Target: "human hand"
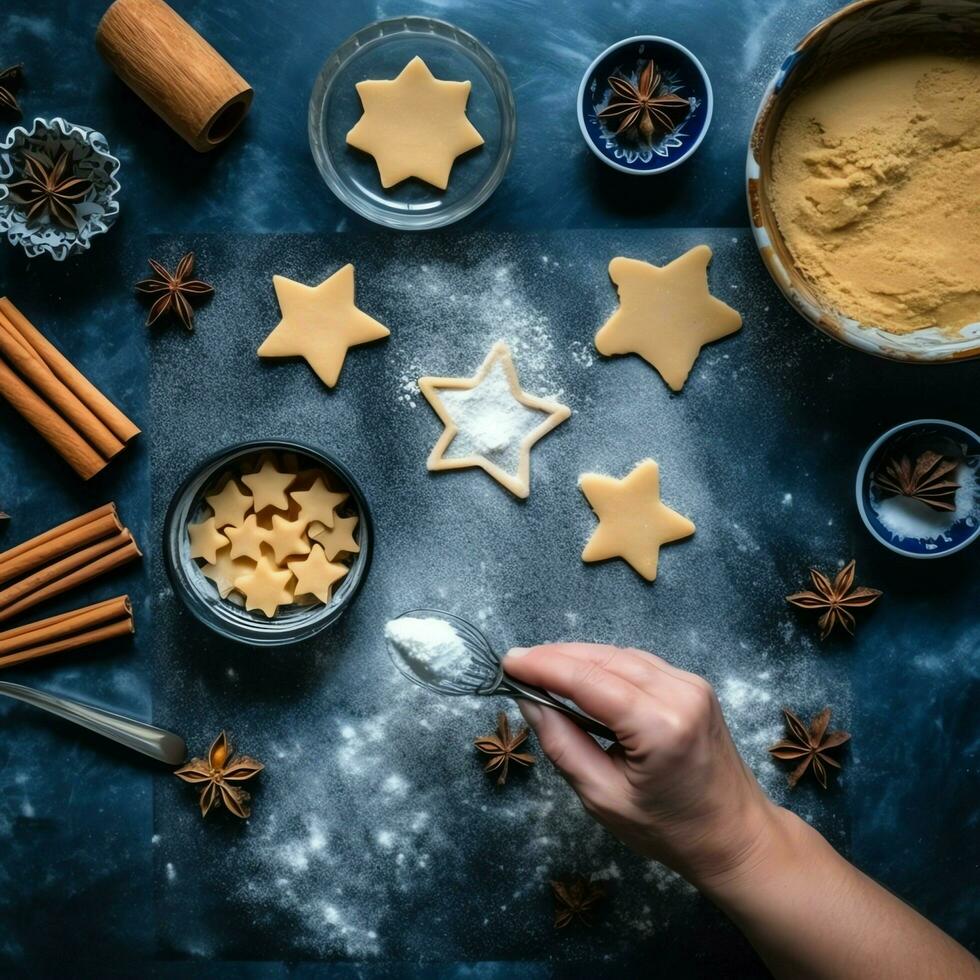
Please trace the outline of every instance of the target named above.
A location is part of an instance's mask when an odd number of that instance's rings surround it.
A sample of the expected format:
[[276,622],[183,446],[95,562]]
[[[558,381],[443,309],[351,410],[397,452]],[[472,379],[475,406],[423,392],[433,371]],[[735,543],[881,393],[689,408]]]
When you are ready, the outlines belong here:
[[762,861],[767,845],[778,829],[780,811],[766,796],[734,747],[713,689],[703,678],[671,666],[659,657],[642,651],[595,644],[566,643],[511,650],[504,659],[505,671],[519,681],[538,685],[573,702],[617,733],[618,743],[605,753],[593,739],[562,714],[527,701],[518,701],[522,714],[535,731],[543,750],[578,794],[586,810],[633,850],[666,863],[700,888],[717,885]]

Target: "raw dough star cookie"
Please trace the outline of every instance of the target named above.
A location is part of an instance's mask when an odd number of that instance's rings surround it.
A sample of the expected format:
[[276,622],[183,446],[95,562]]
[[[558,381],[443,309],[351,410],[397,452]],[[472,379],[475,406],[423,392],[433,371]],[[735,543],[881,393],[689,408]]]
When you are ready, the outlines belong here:
[[347,264],[317,286],[311,287],[277,275],[273,280],[282,316],[279,323],[258,348],[258,356],[268,358],[302,356],[328,388],[336,385],[349,348],[390,336],[388,328],[363,312],[355,306],[354,266]]
[[254,568],[256,562],[246,558],[231,558],[231,548],[223,548],[218,552],[215,562],[206,564],[201,567],[202,574],[213,582],[221,598],[227,598],[234,590],[234,581]]
[[357,83],[356,87],[364,110],[363,115],[346,136],[347,143],[373,156],[377,165],[382,186],[388,188],[410,177],[416,177],[442,190],[446,189],[453,164],[458,156],[483,144],[483,138],[468,120],[465,113],[472,82],[437,80],[422,59],[415,56],[394,80],[368,80]]
[[348,499],[349,494],[341,492],[333,492],[326,485],[322,477],[317,476],[309,490],[294,491],[289,495],[300,505],[299,518],[307,523],[319,522],[329,528],[333,526],[335,518],[334,510]]
[[418,382],[420,390],[446,427],[426,461],[430,471],[480,467],[516,496],[524,499],[529,495],[530,451],[536,442],[571,415],[567,406],[530,395],[522,390],[508,345],[500,340],[491,350],[476,374],[470,378],[422,377]]
[[312,551],[306,558],[287,563],[290,570],[295,576],[297,581],[293,591],[296,596],[305,595],[314,595],[324,603],[330,602],[333,585],[347,574],[348,570],[347,566],[327,561],[323,547],[314,544]]
[[307,523],[301,520],[291,522],[279,515],[274,515],[272,519],[272,530],[267,533],[266,543],[271,546],[276,562],[282,565],[289,556],[302,555],[309,553],[311,546],[305,535]]
[[707,267],[713,253],[707,245],[698,245],[662,268],[636,259],[617,257],[610,262],[609,275],[619,291],[620,307],[595,335],[595,346],[600,353],[607,356],[636,353],[653,366],[675,392],[682,388],[703,345],[720,339],[738,330],[741,325],[741,315],[725,304],[709,294],[707,280]]
[[230,477],[220,492],[205,498],[207,504],[211,506],[216,524],[219,528],[228,525],[237,526],[242,523],[245,515],[253,505],[253,500],[249,495],[242,493],[235,479]]
[[354,531],[358,522],[358,517],[355,515],[347,517],[335,517],[334,527],[329,528],[317,521],[311,522],[308,531],[309,537],[320,544],[324,549],[327,559],[332,561],[342,552],[353,554],[359,553],[360,549],[359,543],[354,539]]
[[253,571],[246,573],[234,580],[234,587],[244,595],[246,610],[260,609],[269,618],[274,617],[279,606],[288,604],[292,597],[287,585],[292,577],[292,572],[288,570],[281,570],[264,554]]
[[215,518],[211,517],[199,523],[195,523],[187,525],[190,547],[190,557],[202,559],[209,563],[215,563],[218,551],[228,545],[228,539],[217,528]]
[[271,459],[265,459],[257,472],[242,475],[241,479],[253,493],[255,514],[259,514],[268,507],[285,511],[290,506],[286,492],[295,480],[294,474],[281,472]]
[[234,559],[245,557],[257,562],[261,556],[261,545],[267,541],[270,533],[266,528],[259,526],[256,514],[250,514],[239,527],[228,526],[224,532],[230,543],[229,558]]
[[609,476],[592,473],[583,474],[579,480],[579,486],[599,520],[599,524],[586,545],[582,555],[583,562],[594,562],[616,557],[622,558],[648,581],[653,581],[657,575],[660,545],[690,536],[695,530],[694,523],[661,503],[658,464],[649,458],[637,465],[630,474],[621,480]]

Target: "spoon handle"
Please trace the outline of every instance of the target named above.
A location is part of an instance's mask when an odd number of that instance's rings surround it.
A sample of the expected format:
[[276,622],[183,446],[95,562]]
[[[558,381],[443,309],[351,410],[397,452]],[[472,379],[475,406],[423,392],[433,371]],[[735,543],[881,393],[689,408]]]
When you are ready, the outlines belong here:
[[186,760],[186,744],[180,736],[148,724],[92,706],[12,683],[0,682],[0,694],[36,707],[76,724],[159,761],[171,765],[178,765]]
[[615,732],[578,709],[557,699],[541,688],[517,681],[505,674],[495,693],[504,693],[516,699],[525,699],[558,711],[568,717],[583,729],[591,734],[614,743],[618,741]]

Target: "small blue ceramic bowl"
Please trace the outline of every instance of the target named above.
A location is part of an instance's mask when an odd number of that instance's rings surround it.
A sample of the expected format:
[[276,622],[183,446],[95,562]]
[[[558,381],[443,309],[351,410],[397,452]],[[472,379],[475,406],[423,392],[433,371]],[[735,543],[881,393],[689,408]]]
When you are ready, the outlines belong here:
[[[962,425],[940,419],[921,419],[902,424],[888,431],[872,444],[861,462],[856,479],[856,502],[862,520],[871,534],[888,549],[904,556],[923,559],[942,557],[961,550],[980,537],[980,436]],[[919,501],[882,494],[871,478],[878,468],[893,456],[916,456],[925,449],[964,457],[956,476],[961,488],[956,492],[954,512],[933,511]]]
[[[693,154],[706,135],[712,117],[713,99],[710,81],[701,63],[687,48],[668,38],[656,36],[636,36],[620,41],[603,51],[591,64],[583,77],[578,93],[577,111],[580,128],[590,149],[604,163],[622,172],[640,175],[658,174],[673,169]],[[642,64],[652,59],[662,74],[664,89],[691,101],[692,108],[685,119],[673,130],[649,147],[618,138],[598,117],[598,112],[607,105],[612,93],[607,79],[612,75],[620,75],[634,82]]]

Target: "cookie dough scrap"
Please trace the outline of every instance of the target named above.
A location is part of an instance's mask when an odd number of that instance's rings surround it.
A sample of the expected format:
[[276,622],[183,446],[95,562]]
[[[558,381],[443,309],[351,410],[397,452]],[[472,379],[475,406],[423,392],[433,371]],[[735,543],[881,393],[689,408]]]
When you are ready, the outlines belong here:
[[526,499],[530,491],[530,451],[537,441],[568,418],[572,412],[567,406],[528,394],[521,388],[509,346],[500,340],[493,347],[475,375],[469,378],[425,377],[418,379],[419,388],[446,428],[427,459],[427,469],[433,471],[479,467],[517,497]]
[[462,154],[483,144],[485,140],[465,116],[472,82],[436,79],[423,60],[416,55],[394,80],[366,80],[356,84],[364,113],[345,138],[348,144],[374,157],[382,186],[387,189],[410,177],[416,177],[442,190],[446,189],[455,159]]
[[595,335],[595,348],[605,356],[637,353],[657,370],[673,391],[681,390],[703,346],[736,332],[742,323],[740,314],[709,293],[706,270],[713,253],[707,245],[698,245],[663,267],[630,258],[616,257],[609,264],[609,274],[619,293],[620,307]]
[[325,385],[332,388],[337,384],[349,348],[388,337],[390,330],[355,306],[354,265],[347,264],[317,286],[311,287],[277,275],[272,278],[282,316],[279,323],[258,348],[258,355],[264,358],[303,357]]
[[582,474],[578,484],[600,522],[586,545],[581,555],[583,562],[596,562],[618,557],[624,560],[648,582],[657,578],[659,552],[661,545],[688,537],[695,532],[695,525],[687,518],[667,507],[660,499],[659,466],[653,459],[647,459],[639,463],[624,479],[593,473]]

